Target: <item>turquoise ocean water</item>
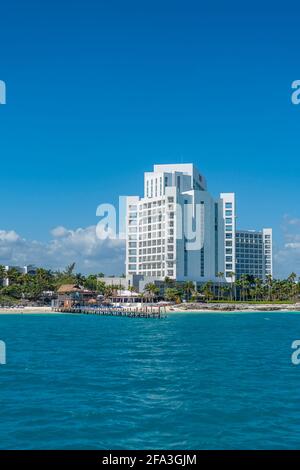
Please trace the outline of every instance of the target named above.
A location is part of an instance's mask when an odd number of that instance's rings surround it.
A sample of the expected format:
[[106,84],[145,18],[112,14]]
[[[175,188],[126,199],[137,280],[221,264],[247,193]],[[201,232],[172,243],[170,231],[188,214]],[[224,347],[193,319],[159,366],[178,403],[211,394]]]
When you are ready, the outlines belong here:
[[167,319],[161,320],[62,315],[0,315],[0,339],[7,343],[7,365],[0,365],[0,449],[214,449],[300,449],[300,367],[291,364],[291,343],[300,337],[300,313],[227,313],[223,314],[171,314]]

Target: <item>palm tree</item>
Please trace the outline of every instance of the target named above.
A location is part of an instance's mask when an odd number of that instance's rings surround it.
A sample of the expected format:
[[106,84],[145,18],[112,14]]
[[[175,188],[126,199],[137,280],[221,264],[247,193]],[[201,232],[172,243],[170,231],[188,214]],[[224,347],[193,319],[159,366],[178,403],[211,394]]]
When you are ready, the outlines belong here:
[[21,278],[22,274],[15,268],[14,267],[9,269],[8,269],[7,273],[7,277],[11,285],[12,284],[16,284],[20,283]]
[[268,289],[268,300],[270,301],[272,300],[272,296],[273,280],[272,275],[267,275],[266,278],[266,285]]
[[76,276],[79,285],[82,285],[87,289],[95,291],[97,290],[97,276],[92,274],[88,275],[85,279],[81,274],[76,274]]
[[183,291],[185,292],[187,300],[188,301],[190,300],[191,296],[195,291],[195,287],[193,282],[191,281],[186,281],[183,286]]
[[218,301],[220,300],[220,296],[221,286],[222,281],[224,278],[224,272],[218,272],[216,275],[216,276],[218,279]]
[[254,280],[255,300],[262,295],[262,280],[259,278],[255,278]]
[[74,273],[74,271],[76,263],[74,262],[72,263],[71,264],[66,266],[64,273],[67,276],[72,276]]
[[113,293],[114,289],[113,291],[113,286],[109,285],[106,285],[105,287],[104,294],[106,298],[108,298],[112,297]]
[[156,283],[148,283],[145,287],[145,291],[148,295],[152,302],[153,302],[154,298],[159,294],[159,288],[154,284]]
[[243,284],[241,279],[237,279],[235,282],[235,286],[236,290],[239,294],[239,300],[242,300],[243,296]]
[[245,301],[246,299],[246,295],[248,298],[248,295],[247,295],[250,284],[249,279],[249,275],[245,274],[242,274],[240,278],[240,285],[242,293],[242,300]]
[[164,296],[165,294],[166,289],[171,288],[173,288],[175,284],[174,285],[174,280],[171,278],[167,276],[164,279],[163,288],[164,292]]
[[[75,276],[76,284],[81,285],[81,286],[85,284],[86,280],[89,278],[90,280],[94,279],[96,283],[96,276],[94,275],[89,275],[86,279],[85,276],[80,273],[76,273]],[[94,282],[93,290],[95,290],[95,284]],[[92,288],[91,286],[90,288]]]
[[104,294],[105,292],[106,285],[105,282],[101,281],[100,282],[97,278],[97,289],[96,287],[97,292],[101,293],[99,294]]
[[287,281],[289,285],[289,291],[290,289],[289,297],[293,299],[295,299],[297,294],[297,286],[296,281],[297,277],[296,273],[293,272],[288,276]]
[[176,302],[180,302],[180,291],[176,288],[172,287],[174,288],[167,288],[165,291],[165,299],[169,301]]
[[131,304],[132,302],[132,296],[134,292],[137,292],[136,288],[133,286],[128,286],[128,290],[130,291],[131,297]]
[[233,300],[233,297],[236,301],[236,291],[234,287],[235,277],[235,272],[231,271],[228,274],[228,276],[231,280],[231,300]]
[[141,294],[140,292],[140,297],[141,305],[143,303],[145,298],[145,294],[143,292]]
[[211,281],[207,281],[203,287],[203,293],[207,301],[211,299],[213,296],[212,289],[212,285],[213,285]]
[[174,280],[171,278],[167,276],[164,279],[164,283],[167,287],[171,287],[174,286]]

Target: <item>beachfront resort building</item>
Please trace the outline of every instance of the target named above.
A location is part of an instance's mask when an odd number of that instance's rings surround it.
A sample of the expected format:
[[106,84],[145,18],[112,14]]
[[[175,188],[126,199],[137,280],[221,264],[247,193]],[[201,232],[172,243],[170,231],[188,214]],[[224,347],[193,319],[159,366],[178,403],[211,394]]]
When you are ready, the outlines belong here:
[[137,196],[127,197],[126,240],[126,276],[135,274],[147,277],[162,280],[166,277],[179,281],[190,280],[198,281],[215,280],[217,272],[223,269],[224,255],[222,200],[215,201],[207,191],[205,178],[196,168],[193,164],[176,164],[174,165],[154,165],[153,171],[144,173],[144,197]]
[[244,273],[264,281],[268,275],[273,275],[272,256],[272,229],[264,229],[261,231],[250,231],[252,230],[244,231],[238,230],[236,233],[236,277],[240,278]]
[[[162,281],[167,277],[180,282],[190,280],[197,282],[220,281],[220,273],[223,273],[224,282],[232,282],[236,277],[236,270],[250,269],[251,264],[243,261],[243,256],[249,254],[247,250],[239,249],[239,262],[237,266],[236,219],[236,202],[234,193],[221,193],[219,198],[214,199],[208,191],[205,178],[193,164],[168,164],[164,165],[154,165],[153,171],[144,173],[144,196],[126,196],[126,278],[137,275],[141,279]],[[271,231],[262,236],[266,242],[264,250],[265,272],[272,272],[272,236],[268,247],[267,241]]]

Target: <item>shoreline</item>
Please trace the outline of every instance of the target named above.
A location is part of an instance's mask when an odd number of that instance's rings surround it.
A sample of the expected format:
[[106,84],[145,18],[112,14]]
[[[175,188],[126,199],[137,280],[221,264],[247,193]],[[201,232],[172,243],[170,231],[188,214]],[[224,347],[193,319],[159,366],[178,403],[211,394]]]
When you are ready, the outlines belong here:
[[211,304],[197,305],[193,304],[189,307],[185,304],[181,304],[177,306],[170,306],[166,308],[166,313],[170,314],[175,313],[243,313],[261,313],[266,312],[271,313],[282,312],[296,312],[300,313],[300,304],[251,304],[247,303],[237,304],[232,304],[230,303],[226,304],[216,303]]
[[[166,306],[166,314],[208,314],[212,313],[216,314],[237,313],[278,313],[291,312],[300,313],[300,304],[247,304],[247,303],[239,305],[235,304],[211,304],[197,305],[193,304],[189,307],[187,304],[175,306]],[[0,308],[0,315],[37,314],[50,314],[59,315],[68,314],[65,312],[53,312],[51,307],[42,307]]]
[[[212,313],[216,314],[237,313],[293,313],[300,313],[300,306],[291,305],[290,307],[279,305],[275,307],[270,305],[269,307],[265,305],[260,308],[254,307],[248,305],[240,308],[218,308],[214,307],[196,308],[178,308],[167,307],[166,314],[183,314]],[[0,309],[0,315],[47,315],[51,314],[56,315],[70,315],[66,312],[53,312],[51,307],[26,307],[24,308],[6,308]]]

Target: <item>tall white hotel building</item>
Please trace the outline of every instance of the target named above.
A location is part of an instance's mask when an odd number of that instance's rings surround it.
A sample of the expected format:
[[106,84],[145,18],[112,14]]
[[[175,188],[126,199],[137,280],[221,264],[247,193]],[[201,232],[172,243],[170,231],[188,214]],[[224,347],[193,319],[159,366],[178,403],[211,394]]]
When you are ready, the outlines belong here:
[[[224,273],[224,280],[230,282],[242,274],[252,274],[252,272],[241,272],[242,266],[252,266],[256,261],[255,244],[251,245],[253,253],[246,249],[242,249],[236,242],[236,206],[234,193],[221,193],[219,199],[215,200],[208,192],[205,178],[193,164],[168,164],[164,165],[154,165],[153,171],[144,173],[144,197],[130,196],[126,197],[126,276],[136,275],[161,281],[166,277],[179,281],[191,280],[196,282],[217,281],[219,272]],[[257,269],[257,277],[265,278],[266,274],[272,274],[272,261],[267,263],[259,259],[261,269]],[[269,249],[264,251],[265,256],[272,256],[272,238],[268,241]],[[252,264],[240,263],[245,253]],[[237,258],[237,248],[240,252]],[[270,228],[267,234],[271,234]]]

